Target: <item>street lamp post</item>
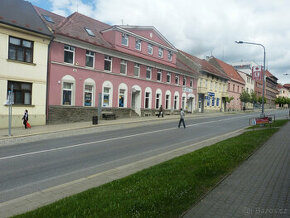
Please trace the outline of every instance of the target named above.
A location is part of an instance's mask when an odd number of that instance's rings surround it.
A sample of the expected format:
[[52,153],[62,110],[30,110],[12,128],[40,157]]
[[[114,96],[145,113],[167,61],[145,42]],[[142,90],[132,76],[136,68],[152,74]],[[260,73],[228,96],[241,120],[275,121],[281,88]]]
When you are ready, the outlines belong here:
[[240,41],[235,41],[235,43],[240,44],[248,44],[262,46],[264,50],[264,59],[262,75],[263,83],[262,98],[262,110],[261,117],[265,117],[264,108],[264,93],[265,87],[265,83],[264,79],[265,81],[264,75],[265,77],[265,63],[266,53],[264,45],[257,43],[250,42]]

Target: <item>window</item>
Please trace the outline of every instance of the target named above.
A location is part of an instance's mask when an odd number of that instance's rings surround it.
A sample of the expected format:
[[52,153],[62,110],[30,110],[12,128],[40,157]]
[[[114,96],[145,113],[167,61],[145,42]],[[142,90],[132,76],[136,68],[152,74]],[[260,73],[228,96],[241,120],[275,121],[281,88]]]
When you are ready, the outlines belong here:
[[104,70],[106,71],[110,71],[111,73],[112,69],[112,58],[109,56],[105,56],[104,63]]
[[121,60],[120,65],[120,73],[123,74],[127,74],[127,61],[123,60]]
[[140,64],[135,63],[134,68],[134,76],[139,77],[140,73]]
[[92,31],[91,29],[87,28],[85,28],[86,31],[89,36],[95,37],[95,35]]
[[106,87],[104,87],[103,98],[103,106],[105,107],[109,107],[110,103],[109,105],[110,99],[110,88]]
[[19,105],[31,105],[32,86],[32,83],[27,83],[11,81],[8,81],[8,84],[7,97],[9,93],[11,90],[13,85],[13,96],[14,104]]
[[216,106],[219,106],[219,98],[217,98],[216,102]]
[[47,15],[42,15],[45,19],[45,20],[49,22],[54,23],[53,19],[49,16]]
[[184,75],[183,80],[183,86],[186,86],[186,77]]
[[124,107],[125,92],[127,90],[121,89],[119,91],[119,107]]
[[170,99],[170,95],[168,94],[166,94],[166,98],[165,101],[166,99],[165,105],[165,109],[169,109]]
[[177,84],[178,86],[179,82],[179,75],[175,75],[175,84]]
[[86,66],[89,67],[93,68],[94,66],[94,61],[95,53],[91,51],[88,51],[87,49],[86,54]]
[[172,61],[172,56],[173,56],[171,51],[168,51],[168,60],[171,61]]
[[10,35],[9,40],[9,51],[8,58],[11,60],[15,60],[25,62],[32,63],[33,59],[33,42],[31,41],[26,40],[18,38],[12,37]]
[[212,100],[212,106],[214,106],[215,101],[215,97],[213,95]]
[[146,109],[150,108],[150,92],[145,92],[145,107]]
[[174,97],[174,110],[177,110],[178,108],[178,97],[176,94]]
[[128,35],[126,34],[122,34],[122,45],[128,46]]
[[141,40],[137,39],[136,38],[136,42],[135,46],[136,50],[142,51],[141,50]]
[[65,82],[63,82],[63,105],[72,105],[72,97],[73,87],[73,83]]
[[152,55],[153,53],[153,46],[150,44],[149,43],[147,47],[148,51],[148,54]]
[[157,72],[157,81],[162,81],[162,72],[163,71],[159,70]]
[[239,94],[239,86],[237,86],[237,91]]
[[235,84],[233,84],[233,92],[235,92]]
[[171,82],[171,73],[169,71],[167,74],[167,81],[166,79],[167,83],[169,83]]
[[75,48],[71,46],[67,45],[64,45],[64,62],[72,64],[74,63],[74,56]]
[[158,56],[161,58],[163,58],[163,50],[164,49],[160,48],[158,50]]
[[92,106],[93,102],[93,85],[85,85],[84,98],[84,106]]
[[160,98],[161,94],[159,93],[157,93],[156,96],[156,104],[155,108],[158,109],[160,106]]
[[190,83],[190,87],[193,88],[193,80],[191,78]]
[[152,69],[151,67],[147,67],[146,72],[146,79],[151,79],[151,75]]

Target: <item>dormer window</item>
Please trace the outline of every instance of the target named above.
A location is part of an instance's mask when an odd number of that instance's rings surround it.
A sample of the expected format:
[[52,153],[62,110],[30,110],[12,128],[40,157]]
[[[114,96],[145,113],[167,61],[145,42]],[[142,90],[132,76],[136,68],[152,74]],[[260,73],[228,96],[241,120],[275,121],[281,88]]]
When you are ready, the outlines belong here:
[[149,43],[147,48],[148,50],[148,54],[152,55],[153,53],[153,46],[150,44]]
[[172,56],[173,56],[171,51],[168,51],[168,60],[171,61],[172,61]]
[[141,50],[141,40],[140,39],[136,39],[136,43],[135,46],[136,50],[142,51]]
[[47,15],[42,15],[46,21],[53,23],[54,23],[53,19],[51,17]]
[[91,31],[93,30],[88,29],[90,28],[85,28],[86,31],[89,36],[95,37],[95,34]]
[[128,46],[128,35],[126,34],[122,34],[122,45]]
[[163,58],[163,50],[164,49],[160,48],[158,50],[158,56],[161,58]]

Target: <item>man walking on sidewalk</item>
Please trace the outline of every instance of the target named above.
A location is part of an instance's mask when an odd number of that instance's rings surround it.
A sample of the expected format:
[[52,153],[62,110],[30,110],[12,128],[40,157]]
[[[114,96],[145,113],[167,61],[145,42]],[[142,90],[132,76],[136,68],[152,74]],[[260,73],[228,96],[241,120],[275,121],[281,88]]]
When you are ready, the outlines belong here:
[[186,128],[184,118],[185,115],[183,110],[181,107],[180,112],[180,119],[178,127],[179,129],[182,121],[184,128]]

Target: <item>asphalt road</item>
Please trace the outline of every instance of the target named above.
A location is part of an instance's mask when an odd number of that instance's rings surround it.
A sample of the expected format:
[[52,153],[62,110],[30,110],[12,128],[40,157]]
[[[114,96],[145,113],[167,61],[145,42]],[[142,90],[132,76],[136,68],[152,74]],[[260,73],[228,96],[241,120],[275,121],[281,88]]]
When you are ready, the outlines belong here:
[[[171,150],[223,134],[249,126],[249,118],[255,116],[259,116],[259,113],[244,113],[246,114],[233,115],[205,118],[196,118],[185,119],[187,129],[179,128],[178,130],[176,121],[161,121],[158,123],[144,123],[144,125],[129,125],[117,130],[109,130],[102,132],[78,135],[60,138],[53,138],[45,140],[0,147],[0,203],[38,191],[110,169]],[[270,114],[275,114],[276,118],[287,116],[287,111],[280,111],[271,111]]]

